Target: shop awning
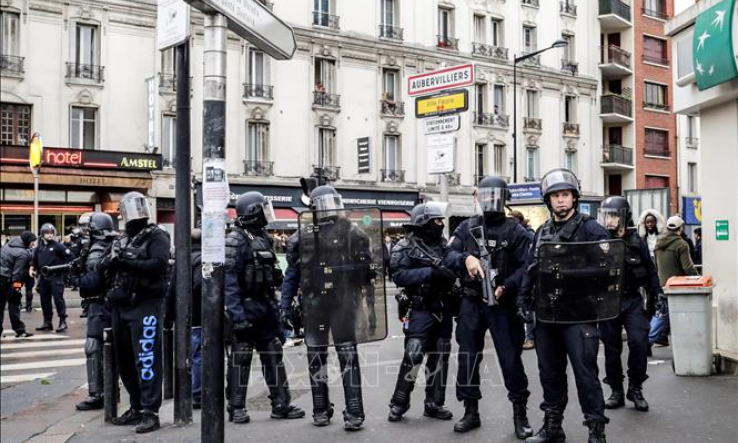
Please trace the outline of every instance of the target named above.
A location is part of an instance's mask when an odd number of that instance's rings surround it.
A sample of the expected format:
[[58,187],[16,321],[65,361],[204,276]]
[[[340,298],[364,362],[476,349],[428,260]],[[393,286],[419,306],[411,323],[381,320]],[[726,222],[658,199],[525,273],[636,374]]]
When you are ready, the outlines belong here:
[[383,224],[385,228],[401,228],[403,224],[406,224],[410,222],[410,215],[403,211],[382,211],[382,216]]
[[[67,206],[57,205],[53,206],[47,205],[39,205],[39,212],[52,212],[77,213],[94,212],[94,206]],[[31,212],[35,209],[33,205],[13,204],[3,204],[1,207],[3,211],[14,212]]]

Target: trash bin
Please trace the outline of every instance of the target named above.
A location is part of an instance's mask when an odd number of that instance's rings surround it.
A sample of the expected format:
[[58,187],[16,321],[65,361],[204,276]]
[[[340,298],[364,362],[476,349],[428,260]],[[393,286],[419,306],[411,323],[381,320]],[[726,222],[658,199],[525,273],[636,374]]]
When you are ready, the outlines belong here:
[[668,297],[671,332],[671,342],[675,375],[682,376],[708,376],[712,374],[713,361],[712,292],[713,285],[711,276],[687,276],[685,277],[673,277],[668,280],[664,292]]

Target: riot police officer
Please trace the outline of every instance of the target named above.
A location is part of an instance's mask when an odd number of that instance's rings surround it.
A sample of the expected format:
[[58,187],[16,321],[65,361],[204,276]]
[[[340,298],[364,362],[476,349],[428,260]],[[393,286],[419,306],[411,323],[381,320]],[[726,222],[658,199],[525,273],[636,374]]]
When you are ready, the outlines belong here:
[[97,212],[88,217],[88,222],[90,239],[84,245],[80,253],[79,272],[71,278],[72,283],[79,288],[81,297],[88,313],[85,349],[89,397],[76,405],[76,410],[88,410],[101,409],[103,405],[103,330],[111,326],[110,306],[105,297],[107,288],[105,278],[99,267],[110,245],[117,235],[114,229],[114,224],[111,216],[102,212]]
[[170,252],[170,241],[168,233],[152,222],[149,203],[141,193],[133,191],[124,195],[119,204],[119,211],[126,229],[111,245],[110,251],[101,264],[101,268],[106,274],[109,286],[107,297],[112,306],[112,322],[114,345],[121,379],[130,397],[130,409],[112,420],[113,425],[136,425],[136,433],[152,432],[160,427],[158,413],[162,400],[162,350],[161,346],[163,300],[167,289],[166,276]]
[[[573,367],[580,405],[589,431],[589,443],[605,443],[605,431],[604,399],[598,376],[597,356],[599,344],[597,327],[598,313],[590,310],[602,294],[597,291],[618,286],[602,278],[590,278],[587,259],[599,250],[603,253],[616,249],[613,245],[599,247],[597,243],[590,249],[564,248],[568,242],[593,242],[609,240],[609,233],[593,219],[577,211],[580,192],[578,179],[570,170],[556,169],[546,174],[541,181],[541,193],[552,217],[537,230],[527,264],[519,299],[519,307],[522,315],[534,307],[537,321],[535,332],[536,351],[544,399],[540,407],[545,413],[543,426],[534,436],[527,439],[527,443],[562,442],[567,438],[562,427],[563,415],[567,402],[567,355]],[[544,267],[540,262],[545,258],[544,251],[560,251],[566,255],[561,260],[572,260],[576,269],[565,278],[558,271],[563,265]],[[619,294],[604,294],[611,298],[619,303]],[[569,281],[569,286],[558,286]],[[612,274],[620,275],[616,268]],[[576,276],[584,277],[577,281]]]
[[[53,331],[52,321],[53,317],[52,298],[59,318],[59,325],[55,332],[65,332],[67,328],[66,318],[67,318],[65,301],[63,296],[64,292],[64,277],[60,274],[41,275],[37,286],[39,291],[43,317],[43,324],[35,330],[40,331]],[[35,277],[38,271],[47,266],[56,266],[70,262],[74,257],[70,250],[56,240],[56,229],[51,223],[45,223],[41,228],[41,238],[33,254],[30,276]]]
[[365,296],[369,311],[369,319],[359,319],[363,289],[370,287],[373,277],[370,244],[367,234],[343,215],[343,203],[340,195],[331,185],[321,185],[312,190],[310,197],[314,212],[310,213],[314,223],[304,227],[291,237],[288,249],[288,268],[282,288],[281,315],[284,328],[292,328],[292,300],[296,295],[299,287],[302,291],[302,309],[313,403],[313,424],[317,426],[328,426],[333,414],[333,406],[329,398],[327,368],[329,333],[331,333],[338,357],[342,375],[346,409],[344,413],[344,430],[355,431],[361,429],[365,417],[363,406],[359,360],[357,349],[357,329],[367,327],[363,335],[371,335],[377,326],[374,311],[373,294]]
[[[624,406],[626,398],[634,403],[636,410],[647,411],[649,406],[642,393],[642,384],[647,378],[647,356],[649,348],[648,336],[650,327],[640,290],[644,287],[653,301],[663,297],[657,271],[650,257],[648,246],[638,234],[633,222],[631,209],[627,199],[617,196],[607,198],[602,204],[598,213],[598,220],[610,233],[611,237],[623,239],[627,245],[625,287],[621,300],[620,314],[617,318],[599,323],[601,338],[604,345],[606,377],[603,381],[611,387],[612,393],[605,403],[605,408],[614,409]],[[628,360],[628,375],[629,387],[626,395],[623,386],[624,379],[621,356],[623,346],[621,333],[624,327],[626,332],[629,351]]]
[[[527,417],[528,381],[522,361],[522,349],[525,338],[524,322],[516,315],[516,297],[522,278],[532,235],[514,219],[505,215],[505,206],[510,194],[506,181],[500,177],[489,176],[480,181],[476,197],[483,214],[464,221],[456,229],[450,245],[451,249],[461,253],[470,263],[470,273],[466,273],[462,279],[464,290],[457,323],[456,338],[459,345],[459,362],[457,384],[457,398],[465,404],[465,415],[454,427],[455,432],[467,432],[481,425],[478,409],[478,402],[481,397],[479,373],[486,331],[490,331],[510,401],[513,405],[513,417],[515,436],[521,440],[531,436],[532,432]],[[478,258],[483,258],[488,264],[486,271],[477,272]],[[483,285],[488,283],[489,293],[485,293]]]
[[246,411],[246,396],[254,348],[259,352],[265,381],[269,387],[272,410],[271,417],[278,419],[292,419],[304,417],[305,412],[292,404],[287,377],[283,360],[282,334],[274,289],[281,284],[282,274],[277,262],[272,239],[265,226],[275,218],[271,204],[261,193],[253,191],[240,195],[236,202],[237,219],[226,241],[225,299],[228,313],[232,323],[232,349],[228,373],[230,392],[228,404],[229,420],[238,423],[247,423],[250,419]]
[[399,421],[410,407],[410,398],[419,368],[423,361],[424,354],[428,355],[426,366],[426,395],[424,405],[424,416],[447,420],[454,416],[444,405],[454,312],[451,290],[457,279],[456,274],[442,263],[449,250],[443,235],[445,215],[447,204],[431,202],[416,205],[411,212],[411,223],[404,226],[409,234],[393,247],[390,259],[390,269],[397,286],[403,288],[410,305],[405,331],[405,350],[396,385],[390,404],[388,421]]

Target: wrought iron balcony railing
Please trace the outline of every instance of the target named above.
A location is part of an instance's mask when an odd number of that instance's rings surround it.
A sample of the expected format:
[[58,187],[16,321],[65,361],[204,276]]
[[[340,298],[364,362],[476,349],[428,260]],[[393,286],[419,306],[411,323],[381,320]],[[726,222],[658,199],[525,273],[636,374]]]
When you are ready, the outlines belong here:
[[401,117],[405,115],[404,102],[400,101],[396,101],[387,99],[382,99],[384,100],[380,100],[380,104],[381,114],[384,115]]
[[521,4],[527,6],[535,7],[539,7],[539,0],[521,0]]
[[578,73],[578,62],[573,61],[564,59],[562,59],[561,62],[561,68],[562,72],[570,73],[572,75],[577,75]]
[[509,116],[505,115],[485,113],[474,112],[474,124],[480,126],[485,126],[501,128],[509,128]]
[[391,169],[381,169],[382,182],[400,183],[404,183],[405,179],[405,170]]
[[538,118],[524,117],[523,122],[523,128],[526,130],[538,131],[542,131],[542,119]]
[[340,166],[318,165],[313,165],[314,174],[324,177],[332,181],[336,181],[340,179]]
[[313,105],[323,107],[339,109],[340,107],[340,95],[327,93],[320,91],[314,91],[314,96]]
[[670,107],[668,104],[664,103],[658,103],[646,101],[644,101],[643,104],[644,108],[661,111],[668,112],[670,111]]
[[323,12],[313,11],[313,25],[318,26],[329,28],[337,30],[340,29],[340,17]]
[[620,164],[624,165],[633,166],[633,148],[624,147],[619,145],[609,145],[604,147],[603,148],[603,156],[602,163],[609,163]]
[[244,84],[244,91],[243,98],[257,98],[267,100],[273,100],[273,86],[269,85],[255,84]]
[[629,22],[631,21],[631,15],[630,6],[618,0],[599,0],[599,15],[603,15],[614,14],[620,17]]
[[67,62],[67,71],[66,78],[71,79],[80,79],[100,83],[104,82],[104,68],[103,66],[87,64],[82,64]]
[[16,75],[24,75],[24,57],[15,56],[2,54],[0,57],[0,70],[3,74]]
[[699,146],[699,139],[696,137],[686,137],[685,141],[688,148],[697,149]]
[[173,74],[163,73],[159,73],[159,86],[160,90],[172,91],[172,92],[176,91],[177,76]]
[[566,136],[571,136],[576,137],[580,136],[580,125],[577,123],[570,123],[567,122],[563,123],[563,135]]
[[577,14],[577,8],[573,0],[564,0],[560,2],[560,12],[566,14],[574,16],[578,15]]
[[605,47],[601,47],[601,64],[616,64],[630,69],[631,63],[631,53],[617,46],[610,45]]
[[630,117],[632,116],[632,100],[619,95],[605,95],[601,97],[601,114],[618,114]]
[[380,24],[379,27],[380,37],[393,40],[403,41],[403,37],[404,29],[400,27],[396,27],[391,25]]
[[451,37],[442,35],[437,35],[437,47],[440,48],[445,49],[458,50],[458,38]]
[[472,43],[472,55],[478,55],[495,59],[504,60],[508,60],[508,48],[489,45],[475,42],[476,43]]
[[664,12],[664,5],[662,4],[660,9],[642,8],[642,12],[644,15],[656,18],[663,20],[667,20],[669,15]]
[[[533,56],[524,60],[520,63],[525,66],[534,67],[540,67],[541,63],[541,55],[539,54],[534,56]],[[531,53],[536,51],[536,49],[527,48],[526,53]]]
[[244,163],[244,174],[248,176],[273,176],[273,162],[269,161],[245,160]]

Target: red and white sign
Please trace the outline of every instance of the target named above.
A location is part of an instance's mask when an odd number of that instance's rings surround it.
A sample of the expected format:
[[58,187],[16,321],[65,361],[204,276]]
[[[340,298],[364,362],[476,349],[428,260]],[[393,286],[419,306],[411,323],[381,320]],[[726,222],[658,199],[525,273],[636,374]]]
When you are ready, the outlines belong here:
[[468,86],[474,84],[474,69],[473,64],[467,64],[448,68],[408,77],[408,93],[410,96],[448,89]]

